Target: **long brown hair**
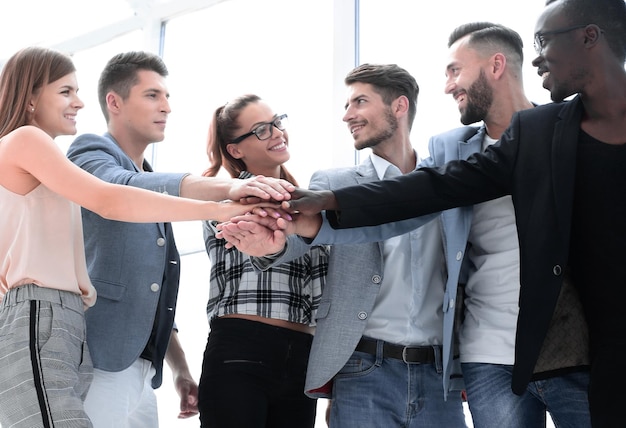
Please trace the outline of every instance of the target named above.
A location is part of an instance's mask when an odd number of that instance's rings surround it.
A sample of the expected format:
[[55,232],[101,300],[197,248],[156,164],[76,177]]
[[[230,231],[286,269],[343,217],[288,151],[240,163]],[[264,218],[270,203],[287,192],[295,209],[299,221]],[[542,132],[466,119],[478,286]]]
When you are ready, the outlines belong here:
[[[259,96],[251,94],[247,94],[237,98],[223,106],[218,107],[213,115],[210,126],[207,144],[207,154],[209,159],[210,165],[208,169],[204,171],[203,176],[216,176],[223,166],[233,178],[238,178],[242,171],[247,171],[247,166],[243,160],[232,157],[228,152],[227,147],[236,137],[235,133],[239,128],[238,120],[241,113],[249,104],[261,101]],[[282,164],[280,167],[280,178],[284,179],[297,186],[298,185],[295,179]]]
[[17,52],[8,60],[3,69],[0,78],[0,139],[19,127],[29,124],[32,118],[32,112],[28,110],[28,105],[32,98],[36,96],[42,87],[63,77],[75,71],[75,67],[70,57],[57,51],[39,47],[28,47]]

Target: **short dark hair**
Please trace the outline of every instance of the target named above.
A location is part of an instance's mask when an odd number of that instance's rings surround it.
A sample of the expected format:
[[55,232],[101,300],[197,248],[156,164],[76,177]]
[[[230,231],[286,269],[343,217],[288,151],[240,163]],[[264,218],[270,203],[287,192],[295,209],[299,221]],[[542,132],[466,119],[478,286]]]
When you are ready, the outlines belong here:
[[168,71],[166,66],[162,59],[157,55],[149,52],[141,51],[131,51],[115,55],[109,60],[101,74],[98,85],[98,99],[103,113],[108,123],[109,119],[106,98],[107,93],[113,91],[119,95],[124,99],[128,98],[131,88],[137,83],[138,79],[137,74],[139,70],[144,70],[153,71],[164,77],[168,76]]
[[403,95],[407,97],[409,101],[409,110],[408,114],[409,124],[409,129],[411,128],[416,115],[417,100],[419,92],[419,87],[415,79],[409,72],[395,64],[362,64],[348,73],[344,80],[344,84],[348,85],[359,82],[371,84],[376,92],[380,94],[383,100],[387,105],[391,105],[394,100]]
[[603,31],[610,49],[614,54],[622,63],[626,62],[626,3],[622,0],[547,0],[546,6],[559,2],[561,3],[562,10],[567,19],[569,24],[576,25],[595,24],[600,27]]
[[518,59],[520,68],[523,62],[523,41],[519,34],[515,31],[505,26],[489,22],[471,22],[455,28],[449,36],[448,47],[450,47],[458,40],[468,35],[470,36],[468,41],[470,46],[478,50],[493,47],[504,50],[505,55],[510,59]]

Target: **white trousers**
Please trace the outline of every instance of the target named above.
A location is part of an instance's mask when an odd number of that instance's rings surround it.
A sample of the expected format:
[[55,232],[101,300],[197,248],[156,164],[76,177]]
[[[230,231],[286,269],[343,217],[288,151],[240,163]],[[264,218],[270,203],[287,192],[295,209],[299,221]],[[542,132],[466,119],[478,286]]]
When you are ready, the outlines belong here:
[[108,372],[94,368],[94,378],[86,397],[84,407],[93,424],[94,428],[158,428],[158,414],[156,396],[151,386],[151,380],[155,373],[151,362],[140,358],[128,368],[119,372]]

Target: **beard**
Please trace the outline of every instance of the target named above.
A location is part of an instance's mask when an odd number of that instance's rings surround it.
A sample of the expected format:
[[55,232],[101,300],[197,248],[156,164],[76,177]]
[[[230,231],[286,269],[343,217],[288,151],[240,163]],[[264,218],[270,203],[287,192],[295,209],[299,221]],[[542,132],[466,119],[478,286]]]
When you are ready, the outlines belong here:
[[481,69],[479,76],[470,86],[467,91],[467,106],[465,111],[461,112],[461,124],[468,125],[484,120],[493,102],[493,90],[488,83],[484,71]]
[[384,141],[388,140],[394,135],[398,128],[398,122],[396,117],[392,113],[389,108],[385,112],[384,120],[386,124],[385,128],[380,130],[374,135],[367,139],[361,142],[355,141],[355,149],[360,150],[367,148],[371,148],[376,146]]

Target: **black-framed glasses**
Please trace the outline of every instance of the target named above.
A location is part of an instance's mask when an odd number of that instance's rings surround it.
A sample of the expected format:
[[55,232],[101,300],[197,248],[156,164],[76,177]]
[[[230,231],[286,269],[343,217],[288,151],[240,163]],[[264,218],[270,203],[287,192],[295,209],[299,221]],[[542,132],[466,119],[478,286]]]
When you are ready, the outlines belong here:
[[238,137],[231,141],[232,144],[236,144],[251,136],[251,135],[255,135],[259,141],[268,140],[272,136],[274,127],[282,131],[286,130],[288,114],[283,114],[278,116],[270,122],[265,122],[258,125],[253,129],[249,132],[245,134]]
[[537,55],[541,55],[545,46],[546,41],[545,38],[547,36],[562,34],[587,27],[590,24],[586,24],[582,25],[578,25],[550,31],[540,32],[535,33],[534,40],[534,47]]

